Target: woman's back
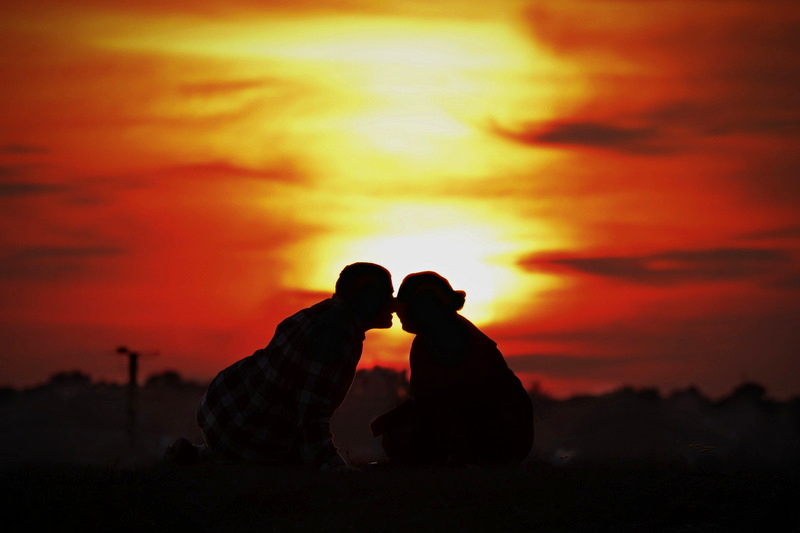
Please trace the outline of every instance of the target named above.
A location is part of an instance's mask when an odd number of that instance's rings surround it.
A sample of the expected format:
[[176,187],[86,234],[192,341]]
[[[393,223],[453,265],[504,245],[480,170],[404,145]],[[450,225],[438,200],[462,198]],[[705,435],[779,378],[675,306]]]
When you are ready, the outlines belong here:
[[533,441],[533,417],[530,399],[519,380],[508,367],[496,344],[469,321],[458,314],[458,321],[452,327],[434,334],[420,334],[414,340],[410,354],[411,374],[411,396],[422,415],[423,424],[432,436],[431,447],[463,462],[482,464],[518,462],[527,456]]
[[494,342],[468,320],[460,315],[456,315],[456,322],[433,333],[420,334],[414,339],[409,357],[411,372],[411,395],[420,397],[445,391],[472,390],[505,378],[510,371],[501,353]]

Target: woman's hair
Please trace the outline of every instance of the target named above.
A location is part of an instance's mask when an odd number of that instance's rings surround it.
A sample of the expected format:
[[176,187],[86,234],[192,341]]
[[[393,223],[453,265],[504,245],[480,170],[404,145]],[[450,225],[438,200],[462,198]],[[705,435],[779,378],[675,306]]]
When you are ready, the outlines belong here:
[[460,310],[464,305],[466,294],[464,291],[458,291],[454,290],[447,279],[434,272],[427,271],[411,274],[405,277],[399,288],[397,296],[397,300],[402,303],[407,303],[421,296],[427,296],[432,297],[447,309],[454,311]]

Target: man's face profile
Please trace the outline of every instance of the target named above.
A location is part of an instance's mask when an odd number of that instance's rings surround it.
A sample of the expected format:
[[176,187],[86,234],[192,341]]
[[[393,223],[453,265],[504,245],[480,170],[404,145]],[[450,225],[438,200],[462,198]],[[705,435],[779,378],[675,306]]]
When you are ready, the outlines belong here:
[[386,329],[391,327],[393,323],[394,299],[393,295],[394,291],[392,284],[390,280],[380,280],[370,285],[365,291],[362,301],[362,317],[368,329]]
[[388,281],[378,285],[376,288],[378,302],[376,316],[376,328],[384,329],[392,327],[393,322],[393,314],[395,305],[394,290],[391,282]]

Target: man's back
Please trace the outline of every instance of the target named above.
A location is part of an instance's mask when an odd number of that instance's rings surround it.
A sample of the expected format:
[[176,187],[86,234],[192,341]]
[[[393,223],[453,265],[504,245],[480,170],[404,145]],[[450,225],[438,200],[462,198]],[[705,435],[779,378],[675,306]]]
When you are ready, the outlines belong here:
[[303,310],[281,322],[268,345],[220,372],[210,385],[198,408],[197,419],[212,453],[233,459],[279,462],[304,462],[324,466],[336,466],[343,463],[332,443],[329,426],[329,418],[342,402],[352,381],[361,353],[364,336],[357,318],[335,297]]

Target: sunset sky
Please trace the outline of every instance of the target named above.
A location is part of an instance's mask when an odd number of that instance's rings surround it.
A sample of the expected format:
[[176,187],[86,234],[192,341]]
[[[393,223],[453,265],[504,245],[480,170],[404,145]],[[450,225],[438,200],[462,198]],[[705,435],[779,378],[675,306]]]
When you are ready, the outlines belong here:
[[[14,0],[4,3],[0,33],[0,385],[30,386],[61,370],[81,369],[97,379],[124,380],[126,362],[113,352],[118,345],[154,355],[141,360],[143,376],[169,368],[200,381],[266,344],[280,319],[329,295],[341,267],[356,261],[379,262],[393,273],[396,289],[405,274],[435,269],[468,295],[463,313],[494,338],[519,377],[557,396],[602,392],[624,385],[672,390],[692,385],[718,397],[745,380],[760,381],[776,399],[800,394],[800,6],[792,0],[326,1],[288,0]],[[368,333],[361,366],[405,367],[411,338],[396,322],[392,330]]]

